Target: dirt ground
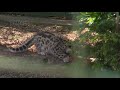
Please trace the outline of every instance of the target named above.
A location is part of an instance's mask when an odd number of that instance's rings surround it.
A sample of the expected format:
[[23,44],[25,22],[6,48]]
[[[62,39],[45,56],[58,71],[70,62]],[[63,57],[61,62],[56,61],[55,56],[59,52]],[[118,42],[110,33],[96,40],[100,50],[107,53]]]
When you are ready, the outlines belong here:
[[[65,40],[74,41],[77,37],[76,33],[73,32],[69,29],[72,29],[72,27],[53,25],[42,25],[44,24],[37,26],[26,26],[28,27],[20,26],[11,26],[13,27],[7,26],[0,26],[0,54],[5,54],[9,55],[11,54],[12,56],[12,53],[9,53],[9,50],[8,52],[6,47],[8,46],[12,46],[14,47],[18,46],[23,43],[33,35],[38,32],[43,31],[48,31],[53,33],[57,36],[64,38]],[[31,52],[32,53],[36,52],[35,46],[33,46],[27,51],[31,51],[28,54]]]
[[[68,26],[52,25],[42,24],[38,26],[33,25],[23,26],[11,26],[7,25],[9,26],[1,25],[0,28],[0,56],[11,57],[17,56],[20,57],[25,57],[25,58],[29,56],[37,57],[38,56],[36,52],[36,49],[34,45],[28,49],[29,50],[23,53],[14,53],[8,52],[10,51],[6,48],[10,46],[15,47],[16,47],[23,43],[33,35],[38,32],[43,31],[47,31],[51,32],[60,37],[64,38],[66,40],[71,41],[75,41],[73,40],[77,39],[77,35],[76,33],[71,31],[72,27]],[[4,69],[0,69],[0,78],[36,78],[38,77],[43,78],[56,77],[54,78],[59,77],[65,77],[60,75],[57,76],[52,74],[52,75],[49,74],[47,75],[42,72],[41,74],[33,73],[35,74],[28,72],[18,72],[17,70],[17,72],[13,70]],[[39,56],[38,58],[40,58]]]

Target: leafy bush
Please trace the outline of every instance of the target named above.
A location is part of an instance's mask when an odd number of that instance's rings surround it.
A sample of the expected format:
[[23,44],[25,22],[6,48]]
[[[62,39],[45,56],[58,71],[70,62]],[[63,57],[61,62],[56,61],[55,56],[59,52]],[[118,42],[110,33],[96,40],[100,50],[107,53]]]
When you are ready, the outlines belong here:
[[80,29],[87,28],[89,29],[89,31],[82,35],[80,35],[80,39],[82,43],[84,42],[88,42],[89,40],[89,45],[86,45],[87,53],[88,53],[86,57],[90,55],[93,55],[96,60],[92,66],[93,69],[105,69],[105,68],[113,70],[120,71],[120,62],[119,64],[120,56],[120,34],[118,33],[116,33],[115,13],[113,12],[81,12],[79,16],[77,16],[77,18],[79,21]]

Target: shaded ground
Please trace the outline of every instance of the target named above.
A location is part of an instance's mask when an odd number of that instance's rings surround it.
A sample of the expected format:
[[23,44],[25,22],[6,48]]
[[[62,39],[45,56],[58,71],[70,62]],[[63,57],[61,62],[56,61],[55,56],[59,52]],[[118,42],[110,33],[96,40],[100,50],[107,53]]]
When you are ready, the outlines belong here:
[[[0,28],[0,63],[1,61],[0,70],[0,78],[31,78],[38,77],[42,78],[49,77],[53,78],[56,77],[66,77],[61,73],[65,70],[61,68],[60,73],[57,72],[60,70],[57,70],[63,66],[60,66],[55,70],[56,67],[51,67],[55,69],[51,69],[50,70],[51,66],[48,66],[46,73],[45,72],[43,68],[37,71],[36,70],[38,67],[38,69],[42,67],[41,66],[36,67],[36,65],[37,64],[40,64],[45,63],[40,60],[41,59],[43,58],[39,56],[36,53],[36,49],[34,45],[26,52],[22,53],[12,53],[8,51],[7,47],[10,46],[15,47],[21,44],[28,39],[37,32],[42,31],[48,31],[53,33],[58,36],[63,38],[69,41],[74,41],[77,37],[77,36],[76,32],[72,32],[71,29],[72,27],[67,26],[55,25],[46,24],[34,25],[26,25],[28,26],[22,25],[15,25],[11,26],[7,25],[2,25],[1,23]],[[29,68],[24,72],[24,66],[27,65],[29,66],[25,68]],[[31,68],[37,67],[32,71],[31,72],[27,72],[33,69]],[[35,71],[40,73],[33,73],[33,71]],[[22,69],[22,70],[18,70],[18,67]],[[31,62],[36,63],[36,64],[31,64]],[[9,61],[9,60],[12,56],[13,58]],[[22,63],[26,63],[23,65],[22,64]],[[15,58],[15,62],[13,62],[14,60]],[[52,73],[52,74],[49,73],[53,72]],[[7,57],[9,58],[4,58]],[[7,60],[4,59],[9,59]],[[17,61],[20,60],[22,61]],[[11,62],[10,64],[8,63]],[[20,63],[15,63],[18,62]],[[21,66],[18,65],[20,64]],[[17,65],[16,67],[14,66]],[[44,65],[43,67],[45,68]],[[12,66],[13,64],[13,68]],[[30,67],[31,69],[29,69]],[[59,75],[57,74],[61,74]],[[20,58],[21,57],[23,58]]]
[[0,70],[0,78],[65,78],[65,76],[59,75],[52,75],[41,72],[40,74],[34,73],[34,74],[30,72],[20,72],[16,71],[18,72],[12,70],[8,70],[7,68],[7,70],[3,69],[4,70]]
[[6,46],[7,46],[11,45],[16,46],[21,44],[28,39],[37,32],[44,31],[48,31],[53,33],[57,36],[61,37],[67,40],[75,40],[77,38],[76,33],[72,32],[69,31],[71,30],[67,27],[54,25],[39,25],[39,27],[35,26],[37,27],[33,27],[38,29],[32,29],[29,27],[21,27],[23,26],[19,27],[21,26],[17,27],[7,27],[1,26],[0,29],[0,44]]
[[[13,53],[9,52],[6,46],[11,46],[15,47],[19,45],[29,38],[34,34],[37,32],[42,31],[48,31],[53,33],[58,36],[63,38],[69,41],[69,40],[72,41],[76,40],[78,36],[76,32],[71,30],[72,28],[71,26],[53,25],[48,24],[30,25],[32,24],[25,26],[27,25],[12,24],[12,26],[9,25],[5,23],[0,24],[0,78],[55,78],[76,77],[74,78],[81,77],[120,77],[116,74],[117,75],[112,74],[108,72],[93,72],[91,75],[88,73],[92,71],[85,70],[87,64],[75,63],[75,64],[73,63],[72,67],[69,67],[69,65],[61,65],[63,64],[57,65],[50,65],[43,62],[42,57],[41,57],[36,54],[36,50],[34,46],[31,47],[27,52],[21,53]],[[79,46],[74,47],[75,49],[83,52],[82,49],[79,49],[80,44]],[[88,31],[87,29],[80,33],[83,34]],[[111,76],[109,75],[111,74]]]

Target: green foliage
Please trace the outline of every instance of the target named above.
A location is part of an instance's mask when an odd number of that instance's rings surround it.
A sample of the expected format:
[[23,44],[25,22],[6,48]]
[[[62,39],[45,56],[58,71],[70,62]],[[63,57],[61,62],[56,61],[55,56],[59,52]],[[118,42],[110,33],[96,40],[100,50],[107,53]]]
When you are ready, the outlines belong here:
[[[119,46],[120,42],[120,35],[119,34],[112,33],[108,33],[101,35],[102,40],[100,41],[102,42],[97,43],[95,47],[94,48],[95,53],[94,51],[96,58],[98,58],[98,59],[95,63],[95,65],[99,63],[100,64],[106,68],[108,68],[114,70],[120,70],[120,65],[119,61],[120,57],[120,44]],[[95,66],[92,67],[95,68]]]
[[[84,26],[80,25],[80,29],[87,28],[89,29],[89,31],[82,35],[80,35],[80,38],[81,42],[87,42],[89,39],[90,44],[85,46],[87,50],[88,56],[91,55],[95,55],[93,56],[97,59],[96,60],[92,66],[93,69],[98,69],[102,70],[103,68],[106,69],[106,68],[109,69],[113,70],[120,71],[120,62],[119,64],[120,56],[120,35],[119,33],[115,33],[116,29],[115,28],[116,25],[115,20],[115,13],[113,12],[81,12],[79,16],[77,18],[81,24],[82,21],[83,25]],[[94,35],[92,35],[92,33],[97,33]],[[92,45],[93,44],[95,45]]]
[[80,22],[83,21],[84,21],[84,24],[86,24],[85,27],[88,26],[89,29],[97,32],[102,33],[103,32],[104,33],[109,30],[109,31],[113,31],[113,30],[115,26],[115,22],[114,13],[102,12],[87,12],[85,13],[80,13],[80,16],[76,17],[78,18]]

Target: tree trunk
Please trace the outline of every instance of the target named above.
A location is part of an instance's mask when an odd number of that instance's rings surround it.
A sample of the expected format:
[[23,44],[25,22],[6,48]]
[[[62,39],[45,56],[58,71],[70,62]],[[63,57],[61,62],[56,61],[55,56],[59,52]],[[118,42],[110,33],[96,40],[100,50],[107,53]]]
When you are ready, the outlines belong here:
[[119,12],[116,12],[116,32],[119,32]]

